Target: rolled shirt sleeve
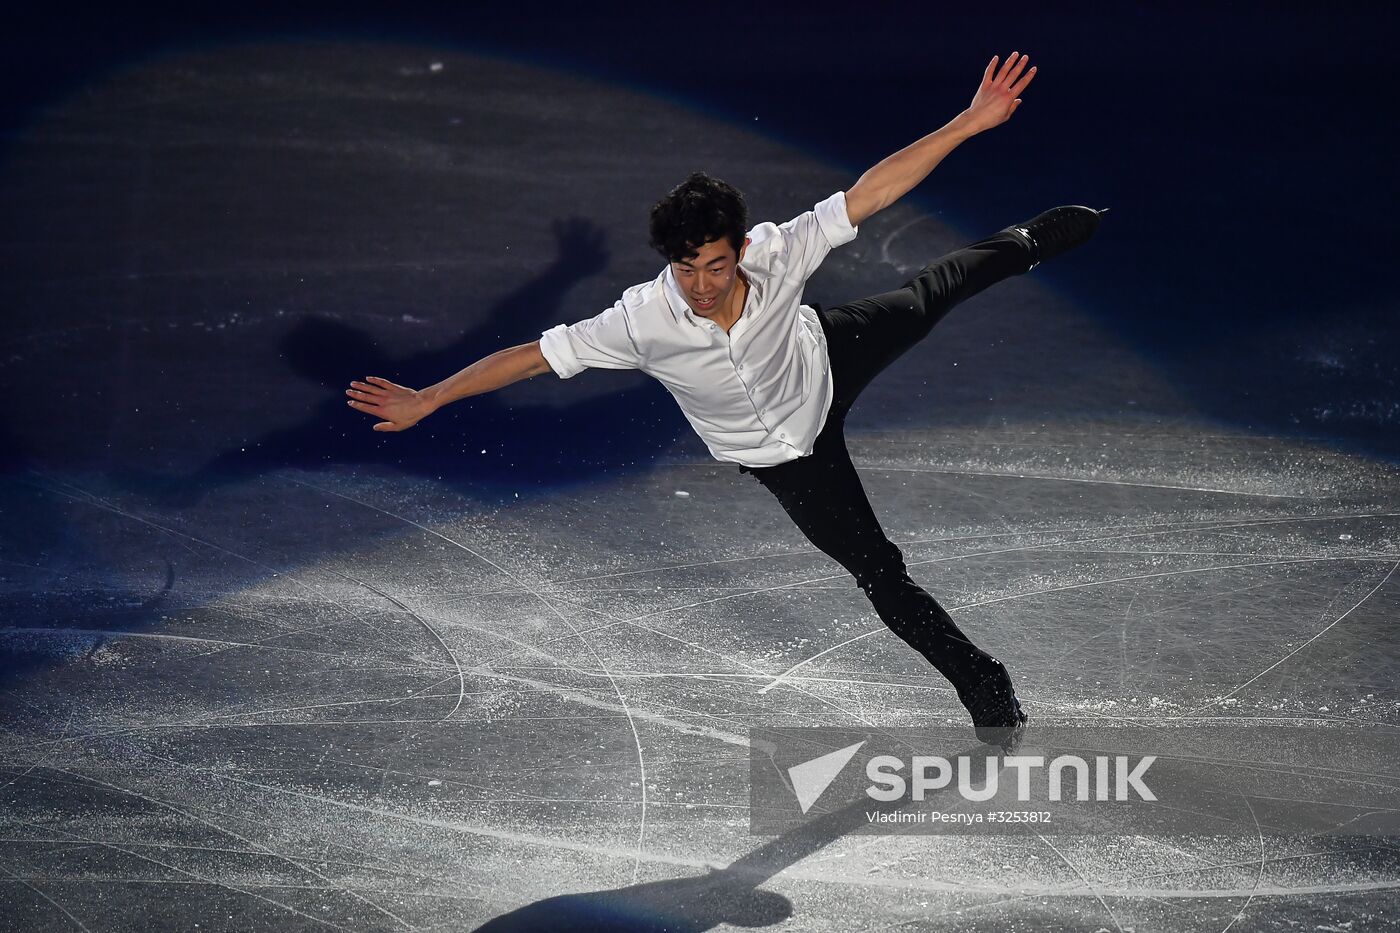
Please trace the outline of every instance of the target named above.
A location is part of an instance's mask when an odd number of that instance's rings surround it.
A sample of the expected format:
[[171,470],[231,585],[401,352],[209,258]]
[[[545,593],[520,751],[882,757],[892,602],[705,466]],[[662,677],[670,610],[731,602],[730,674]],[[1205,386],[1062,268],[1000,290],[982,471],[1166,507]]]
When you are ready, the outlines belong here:
[[641,368],[641,357],[623,304],[620,300],[614,307],[594,317],[569,325],[558,325],[542,332],[540,342],[541,352],[553,371],[561,378],[571,378],[587,368],[626,369]]
[[833,248],[843,245],[856,238],[859,229],[850,223],[844,191],[839,191],[815,206],[814,213],[819,225],[829,244]]

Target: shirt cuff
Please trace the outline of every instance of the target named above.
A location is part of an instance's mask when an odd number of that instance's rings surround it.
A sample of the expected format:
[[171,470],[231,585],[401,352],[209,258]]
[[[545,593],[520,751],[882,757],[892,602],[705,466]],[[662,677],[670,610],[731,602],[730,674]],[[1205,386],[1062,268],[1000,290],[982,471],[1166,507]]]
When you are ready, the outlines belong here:
[[821,230],[833,248],[849,242],[857,237],[858,229],[850,223],[844,191],[839,191],[815,206],[815,213]]
[[553,371],[562,379],[570,378],[583,371],[586,367],[578,358],[571,346],[567,335],[568,325],[560,324],[543,332],[540,341],[541,352]]

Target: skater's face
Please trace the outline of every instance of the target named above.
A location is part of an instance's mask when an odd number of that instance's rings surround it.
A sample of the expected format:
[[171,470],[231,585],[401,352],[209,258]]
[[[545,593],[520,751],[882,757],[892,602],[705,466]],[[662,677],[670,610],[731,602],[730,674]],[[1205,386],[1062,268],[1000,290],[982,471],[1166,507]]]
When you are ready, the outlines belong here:
[[673,274],[681,292],[694,313],[705,318],[737,316],[738,309],[732,307],[740,279],[736,271],[750,240],[746,238],[737,256],[728,239],[723,238],[704,243],[694,256],[672,263]]

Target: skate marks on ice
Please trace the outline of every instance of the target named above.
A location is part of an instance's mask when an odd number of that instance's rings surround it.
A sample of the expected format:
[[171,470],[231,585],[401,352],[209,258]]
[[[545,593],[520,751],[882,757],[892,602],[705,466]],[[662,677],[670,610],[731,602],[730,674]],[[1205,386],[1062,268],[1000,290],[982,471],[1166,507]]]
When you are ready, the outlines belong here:
[[[758,489],[717,464],[680,463],[558,500],[488,508],[418,479],[287,471],[226,491],[209,511],[163,516],[94,478],[31,474],[27,480],[61,503],[96,564],[66,571],[73,589],[147,593],[174,565],[176,585],[151,625],[57,624],[34,613],[4,630],[6,651],[45,653],[50,662],[5,685],[0,784],[6,846],[0,881],[5,902],[34,929],[100,925],[101,918],[173,910],[175,889],[212,917],[235,912],[252,929],[299,924],[347,929],[459,928],[568,911],[624,909],[638,930],[656,904],[679,905],[695,929],[746,918],[776,924],[948,929],[1021,923],[1225,930],[1276,919],[1349,920],[1394,902],[1400,861],[1385,840],[1064,838],[1017,841],[833,835],[755,881],[732,868],[767,845],[746,833],[746,728],[751,724],[898,726],[963,720],[952,693],[878,625],[853,582],[806,544]],[[1168,464],[1144,479],[1144,463],[1100,466],[1102,482],[1063,482],[1006,452],[991,471],[965,453],[993,433],[983,430],[949,463],[949,437],[860,438],[857,459],[877,510],[918,578],[1011,666],[1036,720],[1139,722],[1221,717],[1396,727],[1393,570],[1400,559],[1400,499],[1366,464],[1335,458],[1296,482],[1257,469],[1184,481]],[[302,535],[322,540],[322,562],[302,568],[294,558]],[[238,517],[258,512],[268,524],[251,534]]]

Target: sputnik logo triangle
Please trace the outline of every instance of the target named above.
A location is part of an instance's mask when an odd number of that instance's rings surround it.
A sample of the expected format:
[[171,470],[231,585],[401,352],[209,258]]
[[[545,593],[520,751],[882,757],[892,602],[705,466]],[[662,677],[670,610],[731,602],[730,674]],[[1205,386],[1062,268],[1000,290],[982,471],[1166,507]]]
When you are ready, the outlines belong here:
[[863,741],[788,768],[788,774],[803,814],[807,813],[855,754],[866,743]]

